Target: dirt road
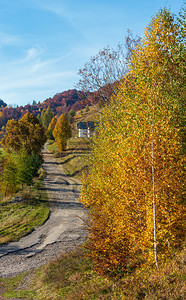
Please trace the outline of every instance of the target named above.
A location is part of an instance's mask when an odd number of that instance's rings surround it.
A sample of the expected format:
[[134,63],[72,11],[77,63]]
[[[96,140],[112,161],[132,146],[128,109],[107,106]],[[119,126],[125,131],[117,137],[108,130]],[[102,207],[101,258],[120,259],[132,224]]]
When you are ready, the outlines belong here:
[[85,218],[86,213],[82,205],[78,201],[80,183],[71,178],[66,177],[61,168],[49,152],[45,149],[43,153],[44,157],[44,164],[43,166],[47,173],[47,175],[44,181],[51,207],[51,212],[50,217],[43,226],[38,227],[29,235],[20,239],[18,242],[11,243],[6,246],[0,247],[0,277],[16,275],[22,272],[42,265],[54,258],[59,256],[63,252],[67,252],[84,242],[86,234],[82,224],[83,222],[81,218]]

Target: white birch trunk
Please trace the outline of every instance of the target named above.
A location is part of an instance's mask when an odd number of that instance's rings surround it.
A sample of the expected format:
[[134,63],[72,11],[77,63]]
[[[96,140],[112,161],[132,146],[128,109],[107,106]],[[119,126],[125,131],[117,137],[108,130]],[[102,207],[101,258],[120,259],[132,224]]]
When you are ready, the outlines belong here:
[[157,248],[156,230],[156,213],[155,196],[155,179],[154,162],[154,104],[153,106],[153,112],[152,129],[152,138],[151,143],[152,149],[151,147],[152,155],[152,188],[153,196],[152,194],[153,206],[153,219],[154,237],[154,256],[156,267],[158,268]]

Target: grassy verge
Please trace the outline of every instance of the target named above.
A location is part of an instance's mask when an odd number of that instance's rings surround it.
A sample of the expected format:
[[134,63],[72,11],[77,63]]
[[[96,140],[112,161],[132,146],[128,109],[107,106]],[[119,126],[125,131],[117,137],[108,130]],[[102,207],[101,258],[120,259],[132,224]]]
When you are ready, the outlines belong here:
[[143,267],[124,274],[122,278],[115,279],[98,275],[93,270],[93,262],[84,255],[84,250],[80,247],[69,254],[63,255],[58,259],[48,264],[34,272],[32,284],[28,285],[26,289],[20,288],[24,280],[24,276],[28,276],[29,273],[9,279],[0,279],[0,289],[4,297],[11,298],[11,297],[27,299],[45,299],[52,300],[58,299],[75,300],[85,299],[89,300],[98,299],[125,299],[129,300],[140,299],[147,299],[151,300],[156,299],[173,300],[184,299],[185,294],[184,283],[185,276],[184,261],[184,252],[177,253],[174,259],[168,261],[157,270],[155,267]]
[[66,174],[67,175],[73,177],[80,180],[82,172],[86,169],[87,162],[86,164],[87,157],[90,152],[91,139],[87,138],[72,138],[68,141],[67,148],[67,149],[61,153],[58,152],[57,146],[56,142],[49,143],[47,147],[56,157],[57,162],[60,163],[64,170]]
[[37,180],[32,187],[28,187],[25,189],[15,197],[8,200],[2,202],[0,206],[0,218],[1,222],[0,233],[0,244],[7,243],[7,242],[16,241],[23,236],[33,231],[34,228],[44,223],[48,217],[49,213],[49,207],[46,194],[44,190],[45,189],[41,189],[43,184],[42,181]]

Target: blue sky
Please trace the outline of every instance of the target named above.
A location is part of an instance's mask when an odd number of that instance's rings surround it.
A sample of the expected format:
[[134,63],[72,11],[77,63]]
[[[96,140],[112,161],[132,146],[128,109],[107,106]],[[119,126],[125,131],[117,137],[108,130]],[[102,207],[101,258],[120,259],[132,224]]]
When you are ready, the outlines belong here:
[[26,105],[34,100],[41,102],[59,92],[74,88],[79,79],[77,74],[79,69],[88,61],[90,57],[96,55],[98,51],[109,45],[114,48],[119,42],[123,42],[129,28],[134,34],[143,35],[144,27],[149,24],[151,17],[161,8],[165,7],[170,8],[172,12],[177,14],[183,4],[184,0],[82,0],[0,0],[0,97],[8,104]]

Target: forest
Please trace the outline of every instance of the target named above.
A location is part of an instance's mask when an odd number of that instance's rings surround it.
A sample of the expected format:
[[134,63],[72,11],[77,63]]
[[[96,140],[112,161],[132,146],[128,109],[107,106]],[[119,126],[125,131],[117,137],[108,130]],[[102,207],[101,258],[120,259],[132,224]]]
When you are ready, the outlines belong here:
[[26,112],[32,113],[36,117],[41,115],[42,110],[47,108],[49,105],[54,115],[59,115],[67,113],[71,110],[75,111],[80,110],[84,108],[88,105],[92,105],[93,104],[98,103],[99,99],[100,99],[99,92],[89,93],[81,91],[77,91],[75,88],[71,90],[65,91],[61,93],[58,93],[51,98],[49,98],[40,103],[33,102],[32,104],[28,104],[24,106],[16,106],[18,107],[7,106],[3,100],[0,100],[0,131],[3,126],[6,126],[7,120],[13,119],[18,120],[23,117]]

